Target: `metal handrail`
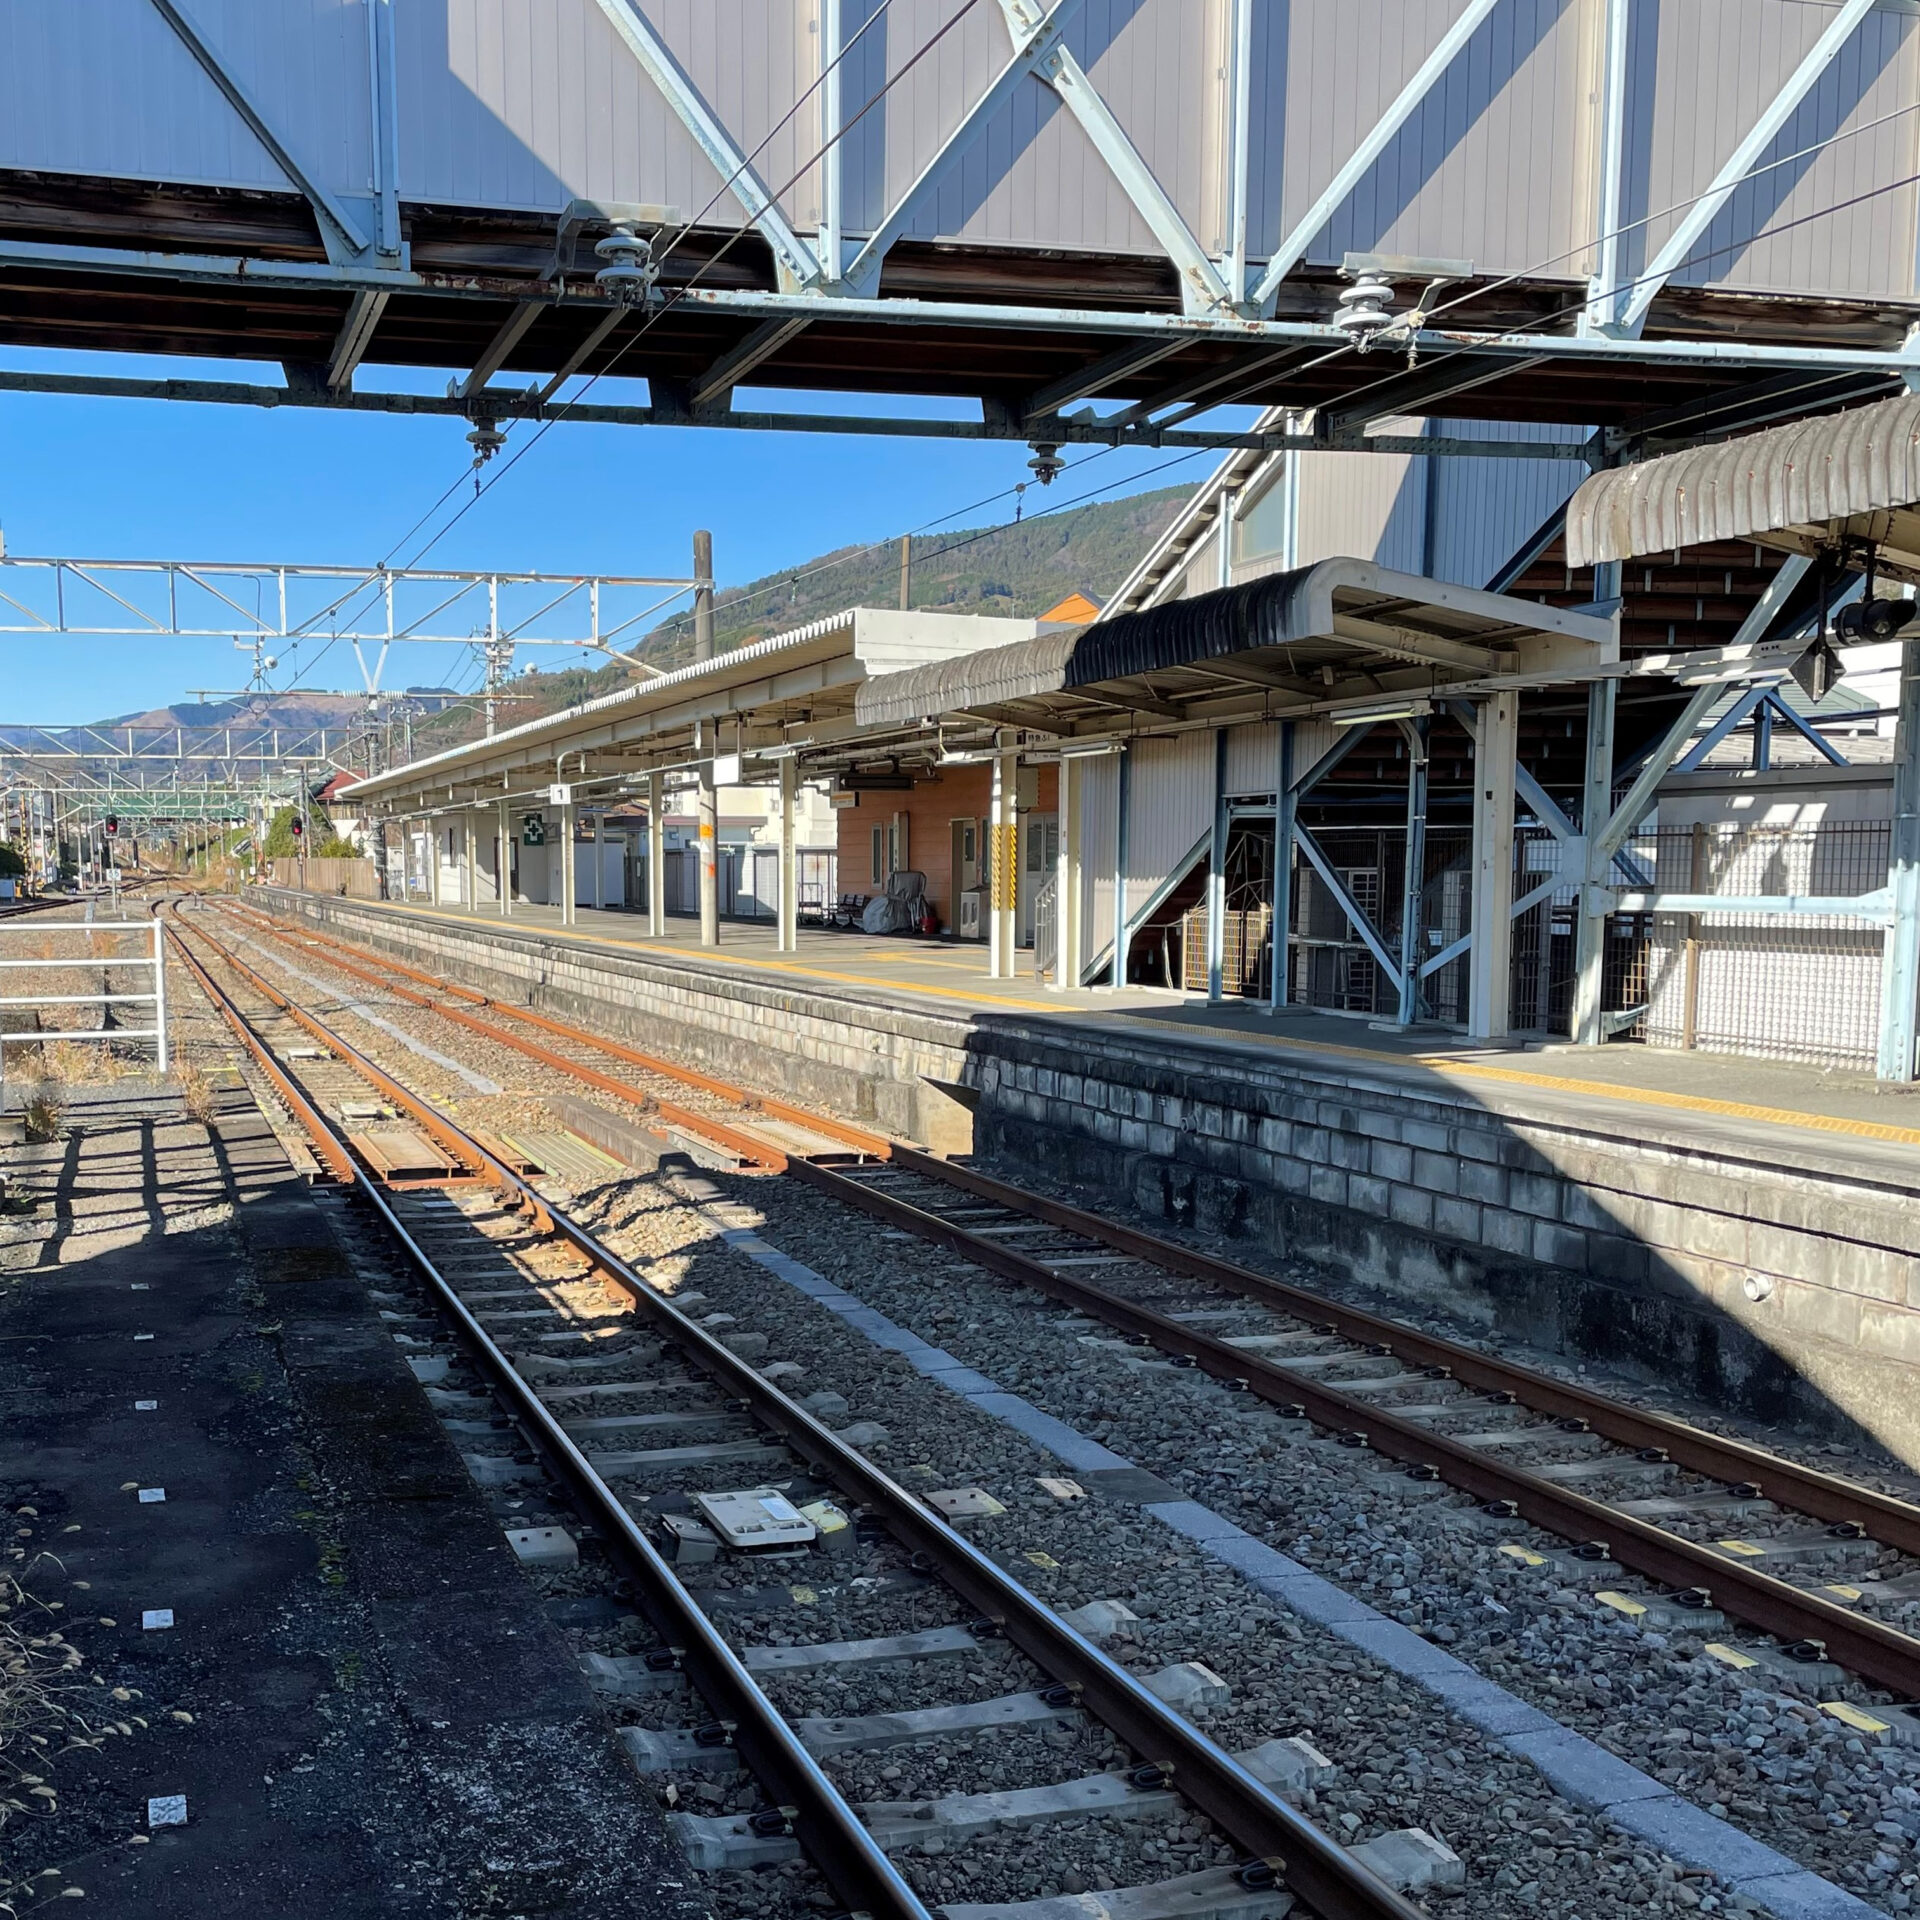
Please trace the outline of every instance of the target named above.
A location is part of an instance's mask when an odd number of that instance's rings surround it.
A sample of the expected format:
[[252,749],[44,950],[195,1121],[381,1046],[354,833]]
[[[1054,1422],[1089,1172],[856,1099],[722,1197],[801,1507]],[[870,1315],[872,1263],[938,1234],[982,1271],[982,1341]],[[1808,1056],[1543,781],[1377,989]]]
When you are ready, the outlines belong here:
[[[83,935],[137,933],[150,937],[151,949],[146,954],[55,958],[0,959],[0,970],[58,970],[126,968],[152,969],[154,989],[149,993],[117,993],[10,996],[0,999],[0,1007],[43,1006],[98,1006],[103,1010],[100,1028],[52,1031],[0,1032],[0,1101],[4,1100],[6,1046],[37,1046],[49,1042],[96,1042],[137,1040],[154,1042],[157,1072],[166,1075],[170,1062],[167,1030],[165,937],[158,918],[136,922],[114,921],[37,922],[31,925],[0,919],[0,933],[31,932],[37,936],[70,932]],[[107,1025],[106,1008],[124,1004],[152,1005],[155,1024],[142,1030]]]

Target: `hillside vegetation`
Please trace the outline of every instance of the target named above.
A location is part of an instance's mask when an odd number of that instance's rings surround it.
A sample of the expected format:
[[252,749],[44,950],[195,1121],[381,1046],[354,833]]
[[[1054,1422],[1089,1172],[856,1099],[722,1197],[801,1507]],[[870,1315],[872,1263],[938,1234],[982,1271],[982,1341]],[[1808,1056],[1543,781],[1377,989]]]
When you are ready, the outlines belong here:
[[[1092,504],[1002,528],[958,530],[913,538],[910,599],[916,608],[1005,617],[1036,617],[1077,589],[1102,601],[1113,592],[1188,496],[1189,489],[1173,488]],[[715,595],[715,644],[721,651],[787,631],[856,605],[896,607],[900,597],[898,540],[872,548],[843,548]],[[632,677],[617,667],[529,672],[514,679],[509,724],[519,724],[619,688]],[[632,651],[662,669],[685,665],[692,658],[692,619],[689,611],[659,625]],[[477,735],[480,727],[471,713],[415,722],[416,753],[435,751]]]

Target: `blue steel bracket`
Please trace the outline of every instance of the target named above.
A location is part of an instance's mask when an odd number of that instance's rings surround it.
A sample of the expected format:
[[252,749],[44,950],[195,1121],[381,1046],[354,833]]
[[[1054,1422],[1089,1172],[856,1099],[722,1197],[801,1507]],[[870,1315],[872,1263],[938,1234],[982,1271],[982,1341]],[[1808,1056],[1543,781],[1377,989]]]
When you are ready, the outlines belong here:
[[1402,988],[1402,975],[1398,960],[1389,953],[1383,938],[1341,880],[1311,832],[1296,821],[1294,829],[1295,844],[1306,856],[1385,975],[1397,996]]

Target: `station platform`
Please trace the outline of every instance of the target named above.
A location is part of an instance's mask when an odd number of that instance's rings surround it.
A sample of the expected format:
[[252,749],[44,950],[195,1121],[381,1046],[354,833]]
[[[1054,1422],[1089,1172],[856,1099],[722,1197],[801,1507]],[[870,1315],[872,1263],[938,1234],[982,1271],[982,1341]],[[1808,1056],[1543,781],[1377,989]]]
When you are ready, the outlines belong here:
[[980,947],[808,930],[794,955],[776,953],[771,926],[724,924],[718,949],[702,950],[691,922],[650,941],[637,915],[585,910],[565,929],[551,908],[497,915],[256,888],[254,904],[502,999],[532,1006],[673,1061],[950,1153],[970,1153],[1020,1179],[1051,1178],[1084,1203],[1132,1211],[1224,1244],[1249,1240],[1378,1299],[1440,1307],[1457,1325],[1642,1370],[1714,1405],[1882,1441],[1906,1462],[1920,1459],[1920,1096],[1804,1066],[1646,1048],[1480,1047],[1432,1029],[1409,1034],[1327,1014],[1216,1007],[1160,990],[1054,992],[1031,976],[989,980]]
[[702,948],[694,921],[673,918],[663,938],[648,938],[640,914],[580,908],[573,927],[562,927],[558,908],[517,903],[511,915],[414,904],[356,902],[370,909],[533,938],[672,958],[693,967],[735,970],[774,981],[803,982],[903,1009],[930,1005],[971,1015],[1000,1011],[1094,1032],[1177,1032],[1184,1040],[1263,1056],[1367,1063],[1379,1070],[1456,1082],[1496,1107],[1506,1089],[1571,1115],[1595,1108],[1641,1109],[1663,1129],[1695,1136],[1703,1145],[1780,1146],[1830,1156],[1842,1139],[1849,1162],[1920,1190],[1920,1087],[1883,1084],[1867,1074],[1789,1062],[1616,1044],[1597,1049],[1534,1040],[1489,1046],[1432,1026],[1397,1031],[1391,1023],[1295,1007],[1270,1016],[1263,1004],[1207,1005],[1203,997],[1152,988],[1058,990],[1034,976],[1031,951],[1018,953],[1014,979],[990,979],[984,944],[802,928],[797,955],[779,954],[771,923],[723,921],[717,949]]
[[[178,1085],[141,1077],[68,1086],[59,1140],[25,1143],[17,1114],[0,1115],[0,1413],[8,1439],[1,1477],[11,1542],[7,1659],[19,1661],[24,1636],[59,1629],[85,1666],[53,1682],[68,1717],[37,1716],[17,1690],[8,1695],[18,1766],[29,1735],[48,1737],[55,1807],[11,1823],[1,1880],[42,1910],[73,1888],[107,1920],[245,1920],[300,1913],[383,1916],[536,1912],[553,1920],[706,1920],[653,1801],[640,1793],[554,1617],[520,1570],[489,1500],[473,1484],[308,1186],[237,1074],[213,1065],[210,1125],[187,1114]],[[204,1063],[224,1050],[190,1002],[175,1019]],[[79,1721],[120,1729],[93,1748],[60,1749]]]

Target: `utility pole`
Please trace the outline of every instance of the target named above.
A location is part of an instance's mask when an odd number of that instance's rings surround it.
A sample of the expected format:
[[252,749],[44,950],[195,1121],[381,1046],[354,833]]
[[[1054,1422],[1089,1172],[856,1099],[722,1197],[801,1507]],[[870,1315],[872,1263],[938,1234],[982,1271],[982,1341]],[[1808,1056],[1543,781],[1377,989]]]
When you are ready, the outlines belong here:
[[484,712],[486,737],[492,738],[497,732],[496,695],[510,673],[514,655],[514,641],[499,637],[496,624],[479,646],[484,669]]
[[900,537],[899,554],[899,607],[903,612],[911,609],[911,535],[904,534]]
[[694,597],[694,659],[696,663],[712,660],[714,648],[713,613],[714,598],[711,531],[696,530],[693,541],[694,576],[696,581]]

